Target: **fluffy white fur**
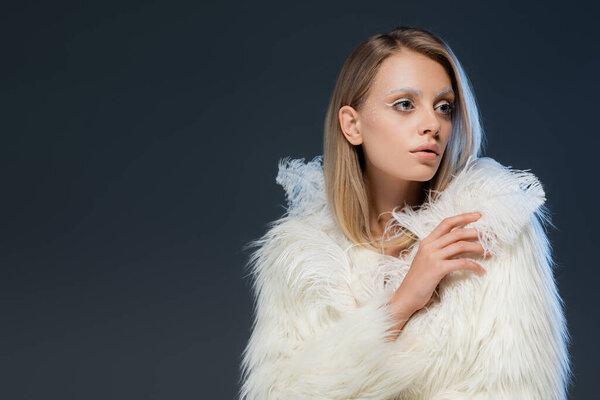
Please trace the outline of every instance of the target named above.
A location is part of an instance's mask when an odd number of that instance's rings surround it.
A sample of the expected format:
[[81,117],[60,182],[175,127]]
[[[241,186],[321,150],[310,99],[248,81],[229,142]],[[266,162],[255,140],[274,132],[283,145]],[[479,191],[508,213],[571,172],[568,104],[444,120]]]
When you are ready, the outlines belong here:
[[[393,214],[393,229],[409,229],[420,240],[400,259],[362,248],[349,242],[336,226],[327,205],[322,170],[322,159],[320,155],[311,161],[283,159],[276,181],[284,187],[288,200],[287,214],[270,224],[266,235],[248,245],[258,248],[251,255],[248,266],[254,289],[255,317],[250,338],[243,354],[240,399],[367,399],[412,400],[499,399],[564,400],[572,376],[568,351],[570,339],[563,311],[563,303],[555,284],[550,246],[543,225],[549,222],[542,185],[532,173],[507,168],[488,157],[474,159],[455,177],[437,200],[415,211],[407,207]],[[394,324],[385,305],[402,281],[410,266],[420,242],[446,217],[476,210],[483,216],[470,225],[478,229],[483,246],[493,254],[479,261],[488,273],[481,277],[469,271],[456,271],[445,276],[428,305],[413,315],[394,342],[385,341],[386,330]]]

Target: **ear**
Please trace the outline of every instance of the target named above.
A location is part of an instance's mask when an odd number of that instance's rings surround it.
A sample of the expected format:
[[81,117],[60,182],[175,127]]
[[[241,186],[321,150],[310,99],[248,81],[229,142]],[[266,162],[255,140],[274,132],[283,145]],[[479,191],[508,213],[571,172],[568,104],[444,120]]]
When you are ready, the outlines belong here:
[[362,136],[360,132],[360,125],[359,116],[356,110],[352,106],[345,105],[339,109],[338,115],[341,129],[344,135],[349,142],[353,145],[357,145],[362,144],[363,140]]

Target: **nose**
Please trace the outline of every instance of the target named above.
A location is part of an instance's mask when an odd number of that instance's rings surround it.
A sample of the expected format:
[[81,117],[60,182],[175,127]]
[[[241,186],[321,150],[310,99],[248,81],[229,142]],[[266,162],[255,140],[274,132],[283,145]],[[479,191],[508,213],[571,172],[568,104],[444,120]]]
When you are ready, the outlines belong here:
[[423,118],[422,125],[421,130],[420,128],[420,133],[424,134],[429,133],[433,133],[434,136],[438,135],[441,128],[440,122],[436,115],[434,110],[429,110],[431,111],[426,112]]

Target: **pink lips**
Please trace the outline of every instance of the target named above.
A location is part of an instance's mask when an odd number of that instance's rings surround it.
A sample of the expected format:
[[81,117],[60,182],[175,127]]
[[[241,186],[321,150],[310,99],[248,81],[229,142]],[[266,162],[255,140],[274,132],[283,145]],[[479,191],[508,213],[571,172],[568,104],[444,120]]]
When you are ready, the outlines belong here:
[[428,150],[432,151],[437,154],[440,154],[440,149],[437,143],[425,143],[413,149],[412,148],[411,152],[415,152]]
[[433,160],[437,158],[438,156],[439,155],[433,152],[421,151],[417,151],[415,152],[410,152],[413,154],[418,158],[424,160]]

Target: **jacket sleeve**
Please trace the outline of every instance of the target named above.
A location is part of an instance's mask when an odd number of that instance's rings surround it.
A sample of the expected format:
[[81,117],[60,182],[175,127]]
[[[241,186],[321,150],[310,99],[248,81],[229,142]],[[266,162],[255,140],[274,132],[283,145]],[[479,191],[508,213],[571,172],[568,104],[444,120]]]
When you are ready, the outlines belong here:
[[498,273],[500,278],[481,299],[475,299],[487,309],[478,322],[473,338],[479,345],[474,365],[469,367],[469,377],[438,392],[431,400],[471,400],[514,399],[543,400],[565,400],[572,374],[568,351],[570,340],[563,311],[564,304],[557,290],[553,273],[553,264],[550,245],[542,224],[545,220],[547,211],[544,206],[531,216],[530,222],[526,224],[515,242],[507,248],[500,263],[493,266],[496,271],[488,270],[488,274]]
[[386,305],[389,295],[375,294],[371,300],[360,305],[346,308],[341,303],[356,304],[353,297],[326,277],[345,261],[342,248],[325,245],[324,233],[315,229],[311,231],[296,221],[288,221],[269,230],[264,237],[253,243],[261,246],[250,259],[255,305],[255,316],[251,336],[243,353],[240,398],[245,400],[286,399],[387,399],[398,393],[411,379],[411,370],[401,376],[394,372],[394,366],[401,362],[404,353],[393,351],[395,342],[387,340],[387,329],[394,325]]

